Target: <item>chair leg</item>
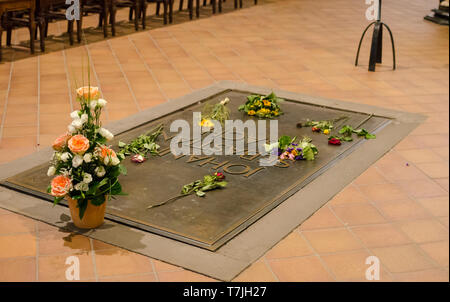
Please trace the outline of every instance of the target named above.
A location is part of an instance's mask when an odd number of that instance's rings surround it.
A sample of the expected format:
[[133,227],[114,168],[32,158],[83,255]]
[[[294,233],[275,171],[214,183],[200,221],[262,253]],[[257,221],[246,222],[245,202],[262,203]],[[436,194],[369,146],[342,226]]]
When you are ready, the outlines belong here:
[[35,23],[34,17],[34,13],[30,11],[29,21],[30,23],[29,29],[30,33],[30,50],[31,54],[34,54],[35,52],[35,41],[34,37],[36,24]]
[[199,18],[200,16],[200,0],[196,0],[196,17]]
[[0,63],[2,60],[2,41],[3,29],[0,21]]
[[69,39],[70,45],[73,45],[74,41],[73,38],[73,34],[74,22],[73,20],[69,20],[68,23],[68,29]]
[[157,2],[156,9],[156,15],[159,16],[160,12],[160,7],[161,3],[159,2]]
[[216,12],[216,0],[214,0],[210,1],[212,2],[212,13],[215,14]]
[[180,0],[179,5],[179,11],[182,11],[183,9],[183,2],[185,1],[181,0]]
[[169,8],[169,23],[173,23],[173,8],[174,0],[169,0],[169,4],[168,2]]
[[203,2],[203,6],[206,6],[207,4],[207,0],[204,0]]
[[45,18],[45,24],[44,33],[44,37],[47,38],[48,34],[48,25],[49,23],[48,18]]
[[234,0],[234,8],[237,9],[238,7],[238,0]]
[[218,10],[220,14],[222,11],[222,3],[223,1],[222,0],[218,0]]
[[140,12],[140,0],[134,0],[135,18],[134,22],[135,28],[135,30],[138,31],[139,29],[139,19],[141,15]]
[[189,17],[191,21],[193,18],[193,0],[188,0],[188,5]]
[[239,0],[239,5],[241,9],[243,6],[243,0]]
[[107,0],[103,1],[103,8],[102,6],[103,12],[102,14],[103,16],[102,24],[104,36],[106,38],[108,35],[107,31],[108,19],[108,9],[106,1]]
[[144,30],[146,27],[146,17],[147,5],[147,1],[145,0],[141,0],[141,10],[142,22],[142,26]]
[[133,17],[133,9],[134,8],[130,7],[129,12],[129,21],[132,21]]
[[164,10],[163,14],[164,24],[165,26],[168,22],[167,17],[168,1],[169,0],[164,0],[163,2]]
[[6,44],[7,46],[11,46],[12,30],[12,29],[13,28],[9,27],[8,26],[7,31]]
[[[115,27],[116,23],[116,12],[117,10],[115,5],[115,1],[113,0],[111,0],[109,4],[109,11],[111,27],[112,32],[112,36],[114,36],[116,35],[116,31]],[[137,14],[135,14],[135,16],[140,16]]]
[[[41,19],[38,24],[39,33],[40,39],[40,44],[41,52],[45,52],[45,38],[44,33],[45,25],[43,20]],[[37,33],[37,30],[36,31]]]
[[254,0],[254,4],[257,5],[258,4],[258,0]]
[[83,25],[82,20],[83,17],[80,11],[80,19],[76,21],[77,23],[77,42],[80,43],[81,43],[82,39],[82,23]]
[[369,71],[375,71],[377,59],[378,57],[377,53],[378,53],[379,45],[383,42],[379,40],[380,35],[380,31],[382,27],[381,23],[379,21],[375,23],[374,30],[372,38],[372,42],[371,47],[369,59]]

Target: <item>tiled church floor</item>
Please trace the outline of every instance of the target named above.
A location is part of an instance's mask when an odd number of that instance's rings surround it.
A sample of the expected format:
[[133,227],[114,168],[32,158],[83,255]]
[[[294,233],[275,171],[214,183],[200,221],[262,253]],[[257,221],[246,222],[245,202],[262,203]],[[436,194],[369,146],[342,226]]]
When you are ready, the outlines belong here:
[[[82,82],[81,65],[90,59],[92,66],[92,83],[100,87],[108,104],[105,121],[116,120],[221,80],[230,80],[425,114],[429,119],[317,212],[236,278],[235,281],[320,281],[365,280],[366,258],[372,254],[381,260],[381,281],[449,281],[449,92],[449,28],[422,20],[437,1],[387,1],[383,3],[383,20],[393,29],[398,55],[398,69],[392,72],[390,48],[385,38],[384,63],[374,74],[367,71],[369,39],[362,50],[360,68],[353,65],[357,43],[364,27],[368,22],[365,18],[366,4],[359,0],[272,0],[253,7],[253,1],[246,0],[246,9],[188,22],[135,33],[82,46],[0,64],[0,163],[7,162],[48,146],[57,135],[64,131],[75,104],[73,89]],[[0,209],[0,281],[50,281],[65,280],[65,258],[70,255],[79,255],[81,263],[81,279],[87,281],[194,281],[213,280],[204,276],[102,243],[80,235],[63,233],[56,228]],[[50,33],[60,34],[66,26],[63,22],[50,24]],[[28,39],[26,30],[18,30],[14,36],[14,43]],[[85,27],[95,25],[95,18],[87,18]],[[119,19],[126,19],[127,11],[119,11]]]

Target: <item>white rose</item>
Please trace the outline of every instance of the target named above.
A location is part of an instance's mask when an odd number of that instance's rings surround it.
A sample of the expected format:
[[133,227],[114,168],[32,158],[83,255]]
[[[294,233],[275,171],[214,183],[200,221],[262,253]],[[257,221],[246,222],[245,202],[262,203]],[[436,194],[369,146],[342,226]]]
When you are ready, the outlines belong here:
[[92,100],[90,103],[90,108],[94,110],[97,105],[97,101],[96,100]]
[[79,167],[83,162],[83,157],[82,157],[79,155],[75,155],[72,161],[72,166],[75,168]]
[[108,165],[110,161],[110,157],[108,156],[106,156],[103,161],[104,164],[107,165]]
[[68,126],[68,130],[70,134],[72,134],[76,132],[77,131],[75,127],[71,124],[71,125]]
[[118,165],[120,163],[120,159],[117,157],[112,157],[111,160],[111,164],[114,166]]
[[107,101],[103,99],[99,99],[97,103],[98,106],[101,107],[102,107],[106,106],[107,102]]
[[88,191],[89,189],[89,188],[88,184],[84,183],[85,182],[81,182],[79,183],[74,186],[75,190],[84,191]]
[[56,168],[54,166],[50,166],[47,172],[47,176],[51,176],[55,175],[56,171]]
[[93,179],[91,174],[87,173],[85,173],[83,177],[83,182],[87,184],[91,182],[92,182]]
[[96,168],[95,171],[96,175],[99,177],[103,177],[106,173],[106,171],[104,167],[102,166],[100,166]]
[[71,118],[74,119],[78,119],[79,117],[79,111],[73,111],[70,115]]
[[84,113],[85,114],[82,114],[80,118],[83,123],[86,123],[88,120],[88,114]]
[[99,131],[100,134],[109,141],[110,139],[111,141],[114,137],[114,135],[108,130],[104,128],[100,128]]
[[76,129],[80,129],[83,125],[83,121],[80,119],[77,119],[73,120],[71,125]]
[[84,162],[88,163],[91,162],[92,158],[92,154],[91,153],[87,153],[85,154],[84,154],[83,158]]
[[68,152],[64,152],[60,157],[60,158],[63,162],[67,162],[67,160],[71,158],[71,154]]

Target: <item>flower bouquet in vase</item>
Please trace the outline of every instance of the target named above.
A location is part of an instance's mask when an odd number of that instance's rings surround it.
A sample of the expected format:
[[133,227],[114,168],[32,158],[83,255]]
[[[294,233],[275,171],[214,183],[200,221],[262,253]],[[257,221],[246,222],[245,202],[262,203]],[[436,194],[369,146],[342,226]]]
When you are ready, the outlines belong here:
[[97,227],[103,224],[106,205],[106,201],[114,195],[125,195],[118,180],[119,174],[126,174],[126,169],[120,164],[124,157],[116,152],[106,143],[114,138],[112,133],[101,126],[100,118],[102,109],[107,103],[104,99],[99,98],[99,91],[97,87],[86,86],[77,89],[77,100],[80,105],[80,109],[71,113],[72,122],[68,127],[68,131],[56,139],[52,145],[54,152],[47,175],[53,177],[47,191],[53,196],[55,205],[66,197],[68,202],[73,222],[77,227],[88,229]]

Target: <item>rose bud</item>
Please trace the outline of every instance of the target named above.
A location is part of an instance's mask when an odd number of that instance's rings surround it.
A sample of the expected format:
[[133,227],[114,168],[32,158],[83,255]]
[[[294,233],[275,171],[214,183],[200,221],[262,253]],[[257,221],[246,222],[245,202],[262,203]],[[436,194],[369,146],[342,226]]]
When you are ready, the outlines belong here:
[[145,159],[142,155],[138,154],[135,155],[131,157],[131,161],[135,163],[141,163],[145,161]]
[[339,139],[335,138],[330,138],[332,139],[329,139],[328,143],[332,145],[341,145],[341,141]]
[[312,127],[312,131],[315,132],[320,132],[320,129],[317,127]]
[[224,174],[220,172],[216,172],[215,175],[219,180],[224,179],[225,178]]

